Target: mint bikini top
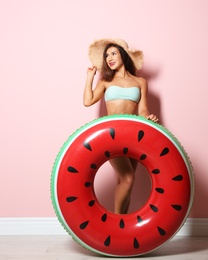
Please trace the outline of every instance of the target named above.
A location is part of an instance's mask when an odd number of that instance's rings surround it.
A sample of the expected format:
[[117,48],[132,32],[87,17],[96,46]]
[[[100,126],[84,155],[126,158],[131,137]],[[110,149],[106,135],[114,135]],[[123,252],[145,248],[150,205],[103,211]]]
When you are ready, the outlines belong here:
[[129,100],[133,101],[138,103],[140,99],[140,88],[136,87],[130,87],[126,88],[117,86],[111,86],[107,88],[105,92],[105,101],[116,100],[120,99]]

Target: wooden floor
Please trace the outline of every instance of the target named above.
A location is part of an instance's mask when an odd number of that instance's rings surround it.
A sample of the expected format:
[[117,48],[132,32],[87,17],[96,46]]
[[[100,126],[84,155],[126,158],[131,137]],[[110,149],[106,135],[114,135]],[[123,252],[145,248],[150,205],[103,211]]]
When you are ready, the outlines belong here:
[[[0,236],[0,260],[69,260],[106,259],[110,259],[103,256],[97,255],[83,248],[78,244],[68,235],[64,236]],[[144,259],[152,259],[156,260],[163,259],[192,260],[208,260],[208,237],[185,237],[177,236],[158,249],[154,251],[148,255],[144,255],[137,258]],[[129,258],[120,258],[123,259],[131,259]]]

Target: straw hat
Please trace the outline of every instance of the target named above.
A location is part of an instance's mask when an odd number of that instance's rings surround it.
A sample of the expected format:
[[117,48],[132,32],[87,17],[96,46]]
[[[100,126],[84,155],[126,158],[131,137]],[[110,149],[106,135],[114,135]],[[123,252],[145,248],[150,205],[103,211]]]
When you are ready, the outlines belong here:
[[103,58],[103,53],[106,46],[111,43],[116,44],[122,47],[129,55],[133,61],[137,70],[139,70],[142,68],[143,60],[143,52],[139,50],[134,50],[130,49],[127,43],[123,40],[121,39],[117,39],[106,38],[102,39],[96,40],[89,46],[89,52],[88,52],[90,60],[93,66],[96,66],[98,70],[101,70]]

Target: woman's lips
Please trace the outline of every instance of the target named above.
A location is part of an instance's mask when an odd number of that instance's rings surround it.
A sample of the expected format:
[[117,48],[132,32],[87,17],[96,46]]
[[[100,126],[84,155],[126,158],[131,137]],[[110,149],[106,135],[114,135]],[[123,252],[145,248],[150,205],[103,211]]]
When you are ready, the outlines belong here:
[[115,65],[115,62],[109,62],[109,66],[111,67]]

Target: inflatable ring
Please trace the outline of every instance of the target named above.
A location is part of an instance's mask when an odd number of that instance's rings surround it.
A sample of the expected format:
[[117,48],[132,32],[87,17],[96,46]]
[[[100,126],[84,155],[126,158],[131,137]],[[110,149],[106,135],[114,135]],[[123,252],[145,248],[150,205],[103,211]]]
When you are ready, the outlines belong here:
[[[93,252],[107,256],[123,257],[128,256],[139,256],[150,252],[160,247],[177,233],[184,223],[192,206],[194,189],[193,170],[189,159],[183,148],[174,136],[165,128],[142,117],[131,115],[115,115],[97,119],[85,125],[72,134],[63,146],[56,159],[53,168],[51,178],[51,192],[52,202],[57,216],[62,225],[75,241]],[[145,204],[135,212],[128,214],[115,214],[107,210],[97,200],[94,189],[94,178],[100,166],[108,160],[117,156],[127,156],[137,159],[147,170],[150,176],[152,184],[150,196]]]

